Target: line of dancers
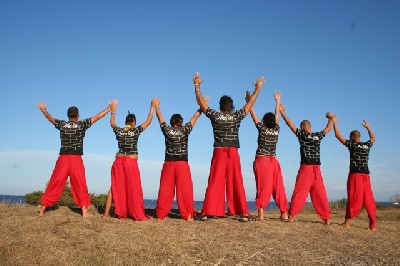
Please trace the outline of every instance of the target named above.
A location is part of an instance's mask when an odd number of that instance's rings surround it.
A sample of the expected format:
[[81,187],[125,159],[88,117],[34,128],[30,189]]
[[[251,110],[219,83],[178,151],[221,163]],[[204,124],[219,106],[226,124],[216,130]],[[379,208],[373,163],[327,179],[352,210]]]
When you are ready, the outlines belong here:
[[[376,205],[371,187],[368,164],[370,149],[375,141],[375,137],[368,122],[363,120],[362,125],[368,130],[369,140],[362,143],[360,132],[356,130],[352,131],[349,139],[344,138],[339,131],[337,116],[326,112],[327,124],[323,131],[313,132],[309,120],[303,120],[298,129],[287,115],[284,106],[281,102],[281,94],[278,90],[273,94],[275,101],[275,111],[266,113],[260,121],[253,107],[265,81],[261,75],[254,83],[254,90],[245,94],[245,104],[241,109],[235,109],[232,98],[226,95],[221,97],[219,103],[219,111],[208,106],[208,97],[203,97],[201,91],[202,80],[199,73],[195,73],[193,79],[196,100],[199,106],[190,120],[184,124],[181,114],[173,114],[168,125],[161,113],[160,100],[156,98],[152,99],[147,120],[140,125],[136,125],[136,116],[128,112],[124,127],[118,127],[115,121],[118,100],[112,100],[105,109],[91,118],[79,120],[79,112],[77,107],[70,107],[67,112],[68,121],[54,118],[47,110],[46,104],[39,102],[38,107],[44,115],[60,132],[61,147],[57,161],[49,182],[41,200],[39,215],[43,216],[47,208],[55,204],[59,199],[69,176],[74,201],[81,208],[83,217],[92,216],[88,210],[90,203],[90,196],[88,192],[83,161],[83,140],[87,129],[111,111],[110,123],[118,143],[118,151],[111,168],[111,187],[108,194],[104,218],[108,218],[111,205],[114,202],[114,213],[119,218],[131,218],[138,221],[153,219],[145,213],[138,159],[138,141],[140,134],[150,125],[155,111],[162,132],[165,138],[165,160],[162,168],[155,216],[160,220],[164,219],[171,210],[175,194],[181,218],[190,221],[197,219],[203,221],[212,218],[223,217],[227,214],[240,216],[242,221],[263,220],[265,210],[272,196],[280,210],[280,220],[293,222],[296,216],[303,208],[309,195],[317,213],[325,224],[330,224],[330,208],[320,167],[320,142],[330,131],[333,125],[336,138],[350,151],[350,166],[347,184],[347,200],[345,220],[342,226],[349,229],[352,219],[358,215],[363,205],[368,213],[370,230],[376,230]],[[210,119],[213,131],[214,141],[209,177],[201,214],[197,215],[194,209],[193,186],[188,158],[188,137],[201,113]],[[242,120],[250,113],[258,132],[258,144],[253,165],[257,191],[255,201],[258,214],[255,219],[249,213],[243,181],[239,152],[240,145],[238,133]],[[280,164],[275,154],[280,130],[279,119],[280,115],[299,141],[301,160],[289,209]]]

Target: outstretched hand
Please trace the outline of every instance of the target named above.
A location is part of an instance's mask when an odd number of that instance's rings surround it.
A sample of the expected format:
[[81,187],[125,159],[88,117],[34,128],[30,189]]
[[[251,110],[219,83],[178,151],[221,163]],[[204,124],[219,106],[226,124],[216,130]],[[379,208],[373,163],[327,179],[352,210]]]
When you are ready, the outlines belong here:
[[257,88],[261,88],[265,82],[265,78],[262,76],[260,76],[258,77],[256,82],[253,82],[253,83],[256,87]]
[[110,103],[109,101],[109,105],[111,112],[115,112],[118,104],[118,100],[117,99],[113,99]]
[[280,112],[283,113],[285,112],[285,108],[283,104],[280,104],[279,107]]
[[368,122],[369,121],[363,120],[362,125],[364,127],[368,129],[370,126]]
[[274,97],[275,101],[280,101],[281,97],[281,92],[278,90],[274,92]]
[[151,106],[155,107],[153,106],[159,106],[160,102],[161,101],[157,98],[153,98],[151,102]]
[[37,106],[41,111],[42,111],[46,110],[46,104],[41,102],[39,102]]
[[199,71],[198,73],[197,71],[193,77],[193,81],[194,85],[199,85],[201,84],[203,80],[201,80],[200,75]]
[[332,112],[327,112],[326,114],[326,118],[331,119],[333,118],[334,114],[330,113]]

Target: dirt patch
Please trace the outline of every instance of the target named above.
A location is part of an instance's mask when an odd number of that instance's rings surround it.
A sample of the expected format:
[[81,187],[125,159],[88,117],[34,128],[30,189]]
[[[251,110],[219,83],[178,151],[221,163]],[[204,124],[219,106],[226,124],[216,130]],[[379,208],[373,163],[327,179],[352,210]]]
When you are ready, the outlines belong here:
[[241,222],[234,216],[204,221],[187,222],[179,219],[170,218],[159,222],[155,220],[138,222],[128,219],[122,220],[114,218],[103,220],[98,212],[91,218],[82,218],[79,213],[62,206],[46,212],[44,217],[37,217],[38,208],[33,206],[0,204],[0,265],[25,265],[29,264],[56,265],[79,265],[83,264],[96,265],[124,264],[133,265],[306,265],[400,265],[400,208],[391,207],[378,209],[378,218],[377,231],[373,232],[368,229],[368,217],[364,210],[353,222],[351,229],[345,229],[338,225],[344,220],[344,210],[332,211],[331,226],[325,226],[312,209],[305,209],[297,216],[295,223],[280,222],[278,211],[266,212],[264,221],[248,222]]

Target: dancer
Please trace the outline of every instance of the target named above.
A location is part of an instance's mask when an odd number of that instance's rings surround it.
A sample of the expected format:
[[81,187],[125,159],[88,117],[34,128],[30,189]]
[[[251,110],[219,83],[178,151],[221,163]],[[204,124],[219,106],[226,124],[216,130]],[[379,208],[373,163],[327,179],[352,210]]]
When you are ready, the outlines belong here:
[[234,111],[234,107],[232,98],[225,95],[220,98],[220,112],[210,108],[201,95],[200,88],[202,81],[199,73],[196,73],[193,78],[197,103],[199,104],[200,108],[211,121],[214,135],[214,150],[211,163],[209,179],[202,210],[202,219],[205,220],[209,216],[214,216],[221,217],[225,215],[225,186],[226,188],[226,195],[228,203],[228,212],[231,214],[242,215],[242,221],[248,221],[250,217],[247,204],[241,169],[240,159],[238,151],[239,146],[239,140],[238,135],[241,122],[249,112],[255,102],[257,97],[264,82],[264,77],[259,77],[255,83],[255,89],[249,100],[241,109]]
[[87,186],[84,166],[82,158],[83,152],[83,141],[86,130],[92,126],[97,121],[106,115],[110,110],[109,106],[95,116],[79,121],[79,110],[76,106],[69,107],[67,111],[68,121],[56,119],[48,112],[46,104],[39,102],[38,107],[49,122],[53,124],[60,132],[61,147],[57,161],[49,182],[41,200],[42,205],[39,210],[39,216],[43,216],[47,208],[55,204],[60,198],[67,181],[68,177],[70,177],[71,192],[75,203],[81,208],[83,217],[91,216],[87,209],[90,204],[90,197]]
[[[255,176],[257,190],[256,199],[256,207],[258,211],[258,220],[264,220],[264,210],[267,206],[272,195],[281,213],[280,220],[288,220],[287,212],[288,204],[283,179],[279,162],[276,157],[276,146],[278,141],[278,137],[280,129],[279,122],[279,109],[281,97],[281,93],[277,90],[274,94],[276,104],[275,107],[275,113],[269,112],[264,115],[262,120],[260,123],[253,106],[251,109],[250,113],[254,123],[258,131],[258,146],[255,159],[253,164],[253,168]],[[250,94],[248,90],[246,93],[246,101],[250,100]]]
[[[168,126],[163,117],[159,106],[160,102],[158,100],[155,106],[156,113],[160,126],[165,138],[165,161],[162,170],[160,180],[160,185],[157,202],[156,213],[157,217],[161,220],[165,218],[170,211],[172,206],[176,188],[176,195],[178,208],[182,219],[189,221],[193,221],[195,213],[194,209],[193,186],[190,169],[188,162],[188,137],[197,120],[201,114],[201,109],[197,110],[189,122],[183,125],[183,117],[179,114],[173,114],[170,119],[170,126]],[[208,98],[203,100],[207,102]]]
[[[145,214],[144,207],[143,193],[141,184],[140,173],[137,162],[138,158],[138,151],[137,147],[139,135],[149,126],[152,120],[155,106],[157,100],[153,99],[150,106],[150,110],[146,121],[137,127],[135,127],[136,123],[136,116],[128,112],[125,122],[125,127],[123,128],[118,127],[115,122],[115,117],[118,101],[115,100],[110,103],[111,114],[110,119],[110,123],[118,142],[118,151],[111,170],[111,197],[114,203],[114,207],[115,213],[118,218],[125,218],[129,217],[137,221],[148,220],[150,217]],[[106,210],[105,214],[108,215],[108,211]]]
[[370,139],[366,142],[361,142],[361,133],[357,130],[353,130],[350,134],[350,140],[345,139],[341,134],[339,130],[336,116],[334,115],[332,119],[336,138],[349,149],[350,155],[350,168],[347,183],[347,192],[348,200],[346,206],[345,222],[341,225],[346,228],[350,228],[351,220],[360,213],[362,206],[364,206],[368,214],[369,220],[369,228],[374,231],[376,230],[376,204],[371,186],[368,163],[370,149],[375,141],[375,136],[368,122],[364,120],[362,126],[367,129]]
[[308,194],[310,193],[311,200],[318,215],[327,225],[330,224],[330,208],[320,168],[320,141],[328,134],[332,127],[331,114],[327,112],[328,123],[324,130],[317,132],[312,132],[311,127],[311,123],[307,120],[303,120],[300,125],[300,130],[295,126],[286,114],[284,106],[280,103],[280,112],[286,123],[299,140],[301,160],[291,201],[289,212],[289,221],[293,222],[295,217],[305,205]]

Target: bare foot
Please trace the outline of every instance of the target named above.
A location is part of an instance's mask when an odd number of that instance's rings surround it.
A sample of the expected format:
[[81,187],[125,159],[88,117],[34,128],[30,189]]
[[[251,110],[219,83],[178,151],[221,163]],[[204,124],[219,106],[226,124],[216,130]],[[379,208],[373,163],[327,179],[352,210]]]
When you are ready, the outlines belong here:
[[40,216],[44,216],[45,211],[46,207],[45,206],[41,206],[39,209],[38,214]]
[[290,215],[289,216],[288,221],[292,223],[294,222],[294,216]]
[[325,221],[324,219],[325,225],[330,225],[330,219],[326,219]]
[[281,220],[283,221],[287,221],[288,220],[288,216],[286,212],[284,213],[282,213],[280,217]]
[[344,223],[340,224],[342,227],[346,228],[350,228],[350,224],[351,220],[350,219],[346,219]]
[[85,207],[83,207],[81,208],[82,212],[82,217],[85,218],[93,217],[93,214],[89,212],[87,208]]
[[100,217],[103,219],[107,219],[110,218],[109,214],[104,214]]
[[258,211],[258,215],[257,220],[264,220],[264,210],[261,208],[259,208]]
[[376,231],[376,230],[375,226],[374,228],[370,228],[371,231]]

